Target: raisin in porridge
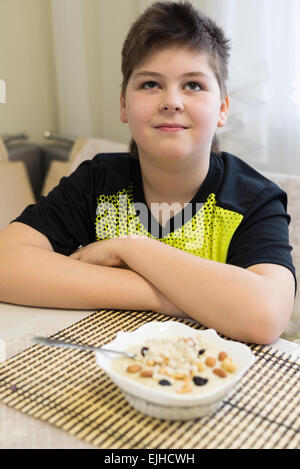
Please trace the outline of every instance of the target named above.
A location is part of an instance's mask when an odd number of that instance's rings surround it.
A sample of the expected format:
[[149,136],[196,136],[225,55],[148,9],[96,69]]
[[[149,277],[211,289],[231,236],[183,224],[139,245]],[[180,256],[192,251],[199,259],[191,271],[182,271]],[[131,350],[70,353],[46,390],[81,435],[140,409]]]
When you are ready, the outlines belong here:
[[112,364],[113,370],[144,385],[168,392],[172,392],[182,394],[206,392],[222,385],[233,377],[236,372],[236,366],[226,352],[202,341],[200,337],[179,337],[175,336],[162,339],[149,339],[143,344],[130,347],[126,351],[134,354],[135,358],[122,357],[113,359]]

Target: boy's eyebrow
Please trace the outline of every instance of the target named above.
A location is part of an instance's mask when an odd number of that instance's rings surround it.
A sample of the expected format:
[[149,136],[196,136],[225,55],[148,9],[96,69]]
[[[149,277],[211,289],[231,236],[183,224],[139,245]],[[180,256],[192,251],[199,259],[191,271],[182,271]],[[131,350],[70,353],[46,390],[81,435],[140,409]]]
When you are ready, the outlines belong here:
[[[146,71],[137,72],[137,73],[133,75],[133,78],[136,78],[140,76],[152,76],[157,77],[164,78],[164,75],[161,74],[156,72],[148,71],[144,70]],[[181,78],[189,76],[201,76],[205,78],[210,78],[210,76],[200,71],[196,71],[192,72],[188,72],[182,75]]]

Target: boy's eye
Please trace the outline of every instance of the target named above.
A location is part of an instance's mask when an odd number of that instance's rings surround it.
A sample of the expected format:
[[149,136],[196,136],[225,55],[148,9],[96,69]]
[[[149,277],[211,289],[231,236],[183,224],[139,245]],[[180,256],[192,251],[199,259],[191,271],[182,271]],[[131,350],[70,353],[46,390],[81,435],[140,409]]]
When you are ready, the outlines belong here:
[[[192,81],[191,81],[187,83],[186,86],[190,86],[193,91],[197,91],[203,89],[203,88],[199,83]],[[198,86],[198,90],[197,88]]]
[[[199,91],[203,89],[203,88],[199,83],[192,81],[189,82],[184,85],[186,86],[184,87],[189,86],[192,91]],[[154,81],[147,81],[142,84],[141,88],[146,89],[151,89],[155,88],[158,83]]]
[[[156,85],[158,84],[154,81],[146,81],[148,82],[144,82],[141,87],[146,89],[150,89],[149,88],[151,89],[154,88],[155,85]],[[154,86],[152,86],[153,84]],[[149,85],[151,86],[148,86]]]

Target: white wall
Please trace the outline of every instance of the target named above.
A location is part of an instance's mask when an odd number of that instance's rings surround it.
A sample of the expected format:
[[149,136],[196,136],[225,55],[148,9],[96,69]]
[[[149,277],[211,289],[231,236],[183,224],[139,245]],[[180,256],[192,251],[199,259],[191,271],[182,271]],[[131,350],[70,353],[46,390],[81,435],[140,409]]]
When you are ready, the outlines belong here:
[[0,134],[7,133],[16,133],[27,131],[33,141],[42,141],[42,134],[45,128],[57,128],[57,107],[52,35],[50,0],[0,0],[0,78],[6,81],[6,104],[0,104]]
[[121,71],[121,48],[129,27],[139,13],[140,0],[0,0],[0,78],[6,81],[6,104],[0,104],[0,134],[9,133],[28,132],[32,140],[38,143],[44,141],[42,136],[45,129],[72,135],[91,136],[112,139],[127,143],[130,138],[128,127],[119,121],[119,97],[122,78]]

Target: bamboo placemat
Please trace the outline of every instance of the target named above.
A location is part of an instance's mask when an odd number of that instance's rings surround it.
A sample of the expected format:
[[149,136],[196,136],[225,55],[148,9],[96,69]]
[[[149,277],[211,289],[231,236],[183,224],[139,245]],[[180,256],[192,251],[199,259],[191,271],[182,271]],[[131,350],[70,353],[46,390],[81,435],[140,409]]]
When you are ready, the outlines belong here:
[[[127,402],[120,391],[97,365],[93,353],[69,349],[53,348],[35,345],[20,353],[0,365],[0,400],[10,407],[62,429],[82,440],[95,446],[107,449],[156,449],[263,448],[300,448],[299,424],[300,418],[300,399],[299,378],[300,360],[265,346],[249,345],[256,356],[256,361],[214,414],[190,421],[164,421],[149,417],[133,409]],[[54,338],[96,346],[104,345],[112,341],[119,330],[132,331],[148,321],[179,321],[198,329],[204,328],[190,320],[172,318],[151,312],[103,310],[95,313],[52,336]]]

